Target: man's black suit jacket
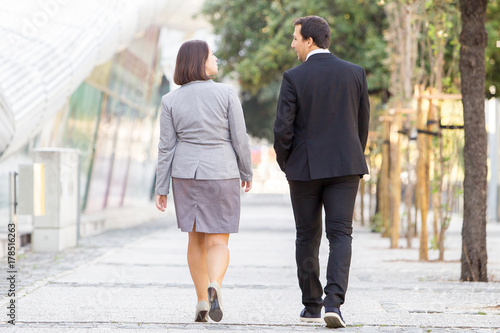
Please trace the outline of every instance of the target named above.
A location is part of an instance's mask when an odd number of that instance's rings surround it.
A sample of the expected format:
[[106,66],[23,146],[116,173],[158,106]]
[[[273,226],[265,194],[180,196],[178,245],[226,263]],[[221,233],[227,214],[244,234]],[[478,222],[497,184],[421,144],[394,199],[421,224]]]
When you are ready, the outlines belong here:
[[365,72],[363,67],[342,60],[330,53],[320,53],[310,56],[306,62],[285,72],[281,86],[274,129],[274,146],[277,156],[277,161],[289,180],[298,180],[303,181],[351,175],[362,175],[368,173],[364,152],[367,140],[370,110]]

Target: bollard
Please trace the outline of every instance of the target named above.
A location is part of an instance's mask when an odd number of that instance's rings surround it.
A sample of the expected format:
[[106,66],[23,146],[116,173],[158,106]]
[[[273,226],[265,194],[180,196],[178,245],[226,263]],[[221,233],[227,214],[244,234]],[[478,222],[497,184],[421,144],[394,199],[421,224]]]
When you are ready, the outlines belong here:
[[41,165],[33,168],[38,171],[34,176],[35,213],[33,219],[32,248],[34,252],[47,252],[60,251],[66,248],[76,246],[77,240],[77,226],[79,218],[79,209],[78,184],[79,176],[78,172],[79,158],[79,150],[59,148],[48,148],[33,150],[34,166]]

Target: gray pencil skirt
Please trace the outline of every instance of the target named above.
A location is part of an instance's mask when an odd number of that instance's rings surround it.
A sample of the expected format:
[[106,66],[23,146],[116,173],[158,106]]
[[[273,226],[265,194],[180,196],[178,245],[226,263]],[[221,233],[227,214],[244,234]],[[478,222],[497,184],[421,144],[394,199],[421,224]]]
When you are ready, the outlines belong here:
[[240,183],[240,179],[206,180],[190,179],[172,178],[172,187],[178,227],[185,232],[195,231],[205,233],[237,233],[239,228],[240,212],[240,191],[239,187]]

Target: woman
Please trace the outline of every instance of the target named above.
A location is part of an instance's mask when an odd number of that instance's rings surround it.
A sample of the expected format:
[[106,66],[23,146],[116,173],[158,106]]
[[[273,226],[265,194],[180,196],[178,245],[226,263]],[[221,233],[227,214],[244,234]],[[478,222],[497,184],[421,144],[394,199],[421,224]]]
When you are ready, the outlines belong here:
[[171,176],[178,227],[183,231],[189,233],[189,239],[187,255],[190,272],[195,286],[198,299],[195,318],[196,322],[208,322],[207,313],[213,321],[219,322],[223,317],[220,288],[229,262],[228,238],[230,233],[238,232],[240,212],[240,196],[239,183],[248,193],[252,186],[252,176],[250,151],[241,104],[234,89],[227,85],[213,82],[210,77],[218,73],[217,59],[205,41],[193,40],[182,44],[177,56],[174,78],[174,82],[182,87],[163,96],[160,124],[160,134],[156,189],[156,207],[163,212],[166,207]]

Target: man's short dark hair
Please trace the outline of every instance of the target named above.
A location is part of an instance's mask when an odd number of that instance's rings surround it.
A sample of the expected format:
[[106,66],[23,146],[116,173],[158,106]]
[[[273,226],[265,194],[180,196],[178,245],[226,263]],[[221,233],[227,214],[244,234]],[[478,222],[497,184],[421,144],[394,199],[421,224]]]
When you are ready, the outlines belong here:
[[191,40],[183,43],[178,51],[174,73],[174,82],[178,85],[183,85],[193,81],[202,80],[210,80],[210,77],[206,74],[205,65],[209,55],[209,46],[205,41],[197,40]]
[[319,48],[328,49],[330,44],[330,37],[331,35],[330,28],[326,20],[318,16],[306,16],[298,19],[294,21],[294,26],[301,25],[301,34],[303,39],[307,40],[310,36],[313,41]]

